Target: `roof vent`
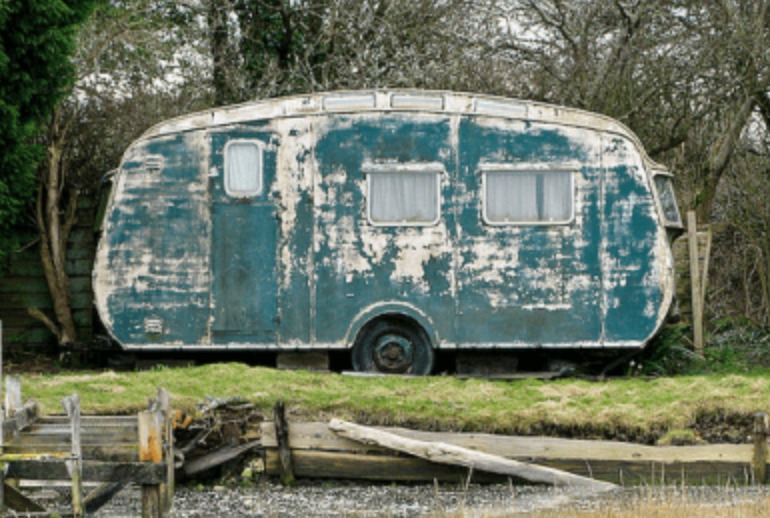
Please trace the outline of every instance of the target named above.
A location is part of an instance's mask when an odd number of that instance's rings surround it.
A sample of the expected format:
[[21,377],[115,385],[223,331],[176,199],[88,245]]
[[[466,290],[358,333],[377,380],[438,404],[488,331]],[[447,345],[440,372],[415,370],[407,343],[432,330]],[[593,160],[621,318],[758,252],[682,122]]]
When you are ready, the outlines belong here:
[[474,104],[474,110],[476,113],[514,117],[525,117],[527,113],[527,106],[523,104],[516,104],[509,102],[488,100],[484,99],[475,99]]
[[330,95],[324,98],[324,109],[332,111],[341,111],[355,109],[372,109],[376,107],[376,100],[373,93],[367,94],[346,94]]
[[443,110],[444,106],[444,100],[443,96],[431,95],[395,94],[391,98],[391,108],[412,109],[439,110]]

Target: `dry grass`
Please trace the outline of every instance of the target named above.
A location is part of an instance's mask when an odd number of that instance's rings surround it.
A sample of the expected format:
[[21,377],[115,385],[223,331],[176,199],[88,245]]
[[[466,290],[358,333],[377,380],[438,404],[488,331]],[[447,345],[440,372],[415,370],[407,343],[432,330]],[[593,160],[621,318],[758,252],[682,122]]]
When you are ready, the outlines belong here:
[[441,517],[456,518],[495,518],[515,515],[540,518],[579,518],[590,517],[635,518],[679,518],[702,517],[733,518],[758,518],[767,516],[770,508],[770,494],[764,489],[718,487],[714,488],[682,488],[664,487],[660,488],[643,488],[636,490],[626,490],[612,497],[593,500],[589,497],[572,497],[562,494],[538,498],[534,501],[522,503],[513,498],[507,507],[479,508],[466,507],[454,512],[441,511],[434,514],[435,518]]

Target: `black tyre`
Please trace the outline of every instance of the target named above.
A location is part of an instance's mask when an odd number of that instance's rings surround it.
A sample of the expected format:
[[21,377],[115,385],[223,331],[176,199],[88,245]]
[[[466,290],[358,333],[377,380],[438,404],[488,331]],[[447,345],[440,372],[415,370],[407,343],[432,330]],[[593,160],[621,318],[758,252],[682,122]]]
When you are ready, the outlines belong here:
[[361,372],[372,372],[390,374],[430,375],[434,365],[434,352],[427,334],[419,325],[409,320],[393,318],[376,321],[368,325],[360,332],[352,351],[352,363],[355,370]]

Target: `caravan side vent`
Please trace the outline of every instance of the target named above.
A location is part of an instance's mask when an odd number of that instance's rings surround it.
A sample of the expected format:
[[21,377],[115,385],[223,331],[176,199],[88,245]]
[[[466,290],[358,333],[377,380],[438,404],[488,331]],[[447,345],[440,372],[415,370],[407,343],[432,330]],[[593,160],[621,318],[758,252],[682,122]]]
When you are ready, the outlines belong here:
[[162,319],[158,318],[146,318],[144,321],[144,330],[146,334],[153,335],[158,335],[163,334],[164,327]]
[[162,168],[162,157],[147,157],[144,163],[144,170],[148,173],[156,174],[160,172]]

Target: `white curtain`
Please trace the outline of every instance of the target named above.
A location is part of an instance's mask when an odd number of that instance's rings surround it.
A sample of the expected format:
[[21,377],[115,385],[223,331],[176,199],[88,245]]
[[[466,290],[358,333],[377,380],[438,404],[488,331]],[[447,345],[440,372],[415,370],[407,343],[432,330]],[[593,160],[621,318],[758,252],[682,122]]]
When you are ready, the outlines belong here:
[[253,143],[245,142],[235,142],[228,145],[225,161],[226,167],[226,183],[228,192],[237,195],[256,195],[262,191],[262,175],[261,150],[259,146]]
[[488,172],[485,179],[485,206],[487,220],[492,223],[533,222],[538,220],[537,185],[537,173],[523,172]]
[[573,200],[571,173],[558,171],[535,172],[521,171],[485,172],[485,216],[490,223],[522,223],[561,222],[570,220]]
[[369,179],[370,185],[369,214],[372,221],[376,223],[432,223],[438,219],[439,204],[438,191],[439,174],[435,173],[369,173]]
[[561,222],[568,221],[572,215],[573,191],[571,187],[571,172],[547,172],[542,174],[542,180],[543,184],[542,193],[542,210],[540,216],[540,221],[549,222]]

